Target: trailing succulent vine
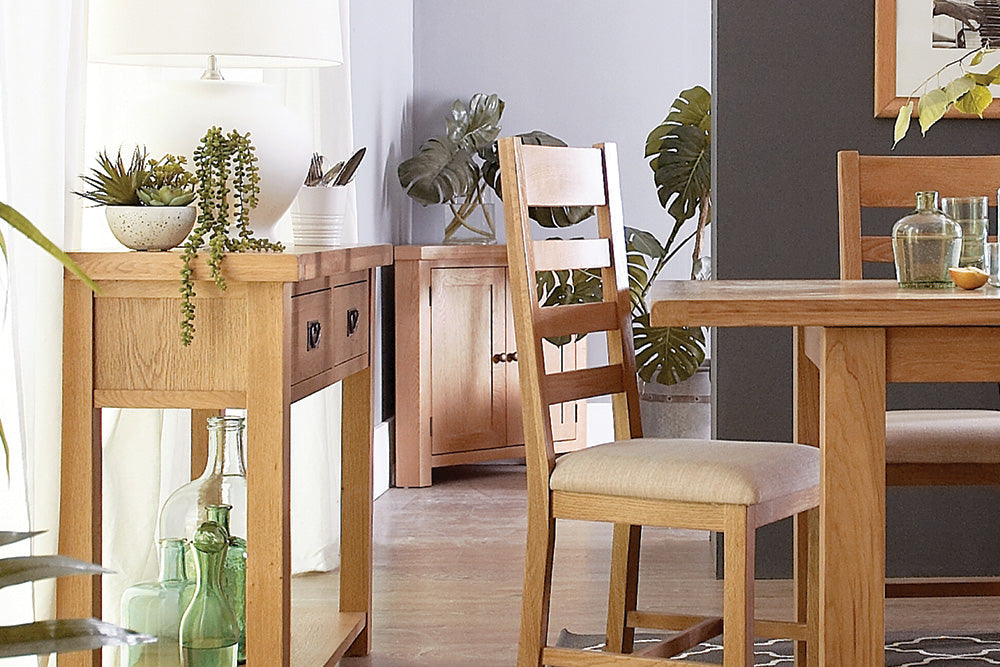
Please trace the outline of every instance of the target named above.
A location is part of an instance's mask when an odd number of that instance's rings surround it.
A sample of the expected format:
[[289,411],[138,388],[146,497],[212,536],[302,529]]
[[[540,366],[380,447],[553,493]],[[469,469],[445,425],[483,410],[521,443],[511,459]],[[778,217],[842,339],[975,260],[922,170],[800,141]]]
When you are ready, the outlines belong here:
[[195,315],[193,273],[191,263],[203,247],[208,249],[207,263],[212,278],[219,289],[225,290],[227,286],[222,272],[222,263],[225,252],[266,251],[282,252],[285,248],[282,244],[254,237],[249,225],[250,212],[258,205],[259,185],[259,173],[254,147],[249,133],[241,134],[236,130],[225,133],[219,127],[211,127],[194,152],[195,173],[198,183],[199,212],[195,227],[184,244],[181,289],[181,341],[186,346],[192,342],[195,331],[194,320]]

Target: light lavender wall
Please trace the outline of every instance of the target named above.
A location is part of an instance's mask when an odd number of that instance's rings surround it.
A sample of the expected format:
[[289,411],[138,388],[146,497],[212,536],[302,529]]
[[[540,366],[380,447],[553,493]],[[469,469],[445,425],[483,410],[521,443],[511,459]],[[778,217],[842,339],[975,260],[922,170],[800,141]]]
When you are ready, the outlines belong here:
[[[477,0],[413,0],[413,145],[403,158],[411,156],[425,139],[445,132],[444,119],[454,99],[466,101],[477,92],[498,93],[506,104],[502,122],[504,135],[541,129],[573,145],[588,145],[600,141],[615,141],[619,147],[626,224],[663,233],[668,217],[657,201],[651,172],[643,156],[646,135],[665,117],[677,92],[697,84],[710,88],[711,6],[708,1],[672,0],[582,0],[566,1],[510,0],[500,3]],[[413,233],[397,238],[400,243],[439,243],[442,237],[443,215],[440,206],[426,207],[413,203]],[[669,277],[685,277],[690,268],[677,263]]]

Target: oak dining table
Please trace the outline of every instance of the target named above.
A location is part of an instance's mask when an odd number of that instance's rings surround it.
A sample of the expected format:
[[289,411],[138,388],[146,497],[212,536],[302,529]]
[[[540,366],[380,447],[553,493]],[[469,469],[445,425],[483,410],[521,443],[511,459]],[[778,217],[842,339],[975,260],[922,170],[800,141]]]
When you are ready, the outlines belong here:
[[885,507],[885,432],[886,384],[890,382],[1000,382],[1000,289],[988,286],[976,290],[946,289],[903,289],[893,280],[720,280],[716,281],[663,281],[656,283],[650,293],[651,322],[654,326],[791,327],[794,332],[794,440],[821,448],[821,485],[819,531],[819,664],[825,666],[864,667],[884,665]]

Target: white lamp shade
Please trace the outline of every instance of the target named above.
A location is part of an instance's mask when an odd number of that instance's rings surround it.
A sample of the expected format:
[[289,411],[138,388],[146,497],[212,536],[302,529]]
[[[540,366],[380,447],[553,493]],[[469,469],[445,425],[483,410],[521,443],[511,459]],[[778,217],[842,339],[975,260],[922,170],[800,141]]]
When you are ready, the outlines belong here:
[[138,65],[204,67],[208,55],[218,55],[221,67],[311,67],[343,63],[338,1],[334,0],[173,0],[167,4],[160,0],[90,0],[89,59],[96,62]]
[[259,236],[275,240],[275,225],[292,203],[308,171],[311,152],[311,141],[306,127],[292,111],[280,104],[273,88],[263,84],[208,80],[166,81],[152,84],[149,93],[132,103],[123,138],[126,145],[145,145],[151,157],[157,158],[166,153],[187,156],[189,168],[194,171],[193,152],[208,129],[216,125],[227,133],[235,129],[244,134],[249,132],[258,160],[260,183],[259,205],[251,212],[250,225]]

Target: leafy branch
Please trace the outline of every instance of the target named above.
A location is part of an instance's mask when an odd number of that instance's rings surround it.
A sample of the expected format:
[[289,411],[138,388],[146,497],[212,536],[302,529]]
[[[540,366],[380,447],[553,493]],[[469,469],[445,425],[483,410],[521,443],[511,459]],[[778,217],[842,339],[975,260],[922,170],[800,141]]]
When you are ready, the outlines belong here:
[[[913,97],[918,90],[926,90],[917,100],[918,117],[922,135],[952,108],[963,113],[972,114],[982,117],[982,112],[993,102],[993,95],[988,86],[1000,83],[1000,64],[985,73],[968,71],[964,62],[969,58],[969,66],[973,67],[982,63],[984,56],[994,51],[990,48],[983,47],[968,52],[945,65],[932,74],[911,92],[906,103],[900,109],[895,122],[893,147],[907,135],[913,111]],[[958,67],[962,74],[940,87],[927,91],[926,86],[934,79],[940,80],[941,74],[952,67]]]

